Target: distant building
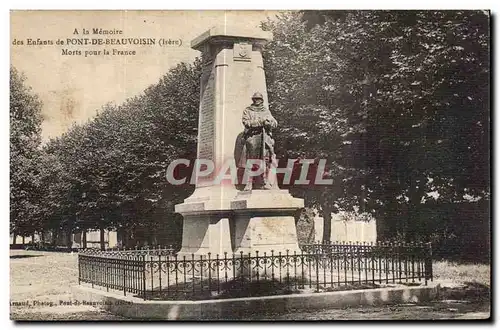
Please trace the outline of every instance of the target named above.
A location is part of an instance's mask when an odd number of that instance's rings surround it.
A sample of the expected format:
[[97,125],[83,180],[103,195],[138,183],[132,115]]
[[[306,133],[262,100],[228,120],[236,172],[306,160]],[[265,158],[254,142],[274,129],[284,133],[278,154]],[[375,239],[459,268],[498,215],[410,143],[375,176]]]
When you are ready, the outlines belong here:
[[[63,232],[54,233],[53,231],[46,231],[43,235],[37,234],[25,237],[17,236],[15,242],[22,245],[26,244],[42,242],[42,240],[47,244],[52,244],[58,246],[68,246],[67,234]],[[101,233],[98,229],[85,232],[87,233],[81,232],[71,234],[71,248],[101,248]],[[104,248],[111,248],[118,247],[118,236],[116,231],[112,231],[104,230],[102,239],[104,243]],[[14,244],[14,238],[12,234],[10,236],[10,244]]]
[[[90,231],[77,233],[72,234],[73,248],[101,248],[101,231],[97,230]],[[118,247],[117,232],[113,231],[104,230],[103,234],[104,248],[113,248]]]
[[[330,241],[363,242],[376,242],[377,239],[376,222],[375,218],[368,222],[356,220],[344,221],[345,219],[340,212],[339,214],[332,214],[332,219],[331,236]],[[316,216],[314,220],[315,240],[318,241],[322,241],[323,237],[323,217]]]

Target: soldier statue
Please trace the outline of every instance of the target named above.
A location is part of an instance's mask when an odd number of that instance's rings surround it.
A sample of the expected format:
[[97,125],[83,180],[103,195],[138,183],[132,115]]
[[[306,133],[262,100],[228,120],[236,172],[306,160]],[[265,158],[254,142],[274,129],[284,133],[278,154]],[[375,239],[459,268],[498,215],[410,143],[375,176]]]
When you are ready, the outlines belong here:
[[263,97],[261,93],[257,92],[252,96],[253,103],[243,111],[242,121],[245,128],[243,134],[243,148],[239,162],[239,166],[245,168],[245,172],[253,170],[247,166],[247,160],[261,160],[263,166],[265,166],[263,173],[255,181],[260,182],[260,186],[254,187],[252,180],[256,177],[251,177],[247,176],[248,180],[246,183],[244,190],[247,191],[257,188],[268,190],[273,189],[278,189],[276,178],[276,173],[271,169],[276,167],[276,156],[274,150],[274,140],[272,136],[272,129],[277,128],[277,122],[268,109],[263,104]]

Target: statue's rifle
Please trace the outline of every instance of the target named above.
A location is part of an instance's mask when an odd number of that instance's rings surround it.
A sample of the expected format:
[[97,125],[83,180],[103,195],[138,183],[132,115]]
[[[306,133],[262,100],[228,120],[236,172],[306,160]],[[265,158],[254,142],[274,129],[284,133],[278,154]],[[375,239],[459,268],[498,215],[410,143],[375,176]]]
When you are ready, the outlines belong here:
[[265,128],[266,127],[262,126],[262,160],[264,163],[265,165]]

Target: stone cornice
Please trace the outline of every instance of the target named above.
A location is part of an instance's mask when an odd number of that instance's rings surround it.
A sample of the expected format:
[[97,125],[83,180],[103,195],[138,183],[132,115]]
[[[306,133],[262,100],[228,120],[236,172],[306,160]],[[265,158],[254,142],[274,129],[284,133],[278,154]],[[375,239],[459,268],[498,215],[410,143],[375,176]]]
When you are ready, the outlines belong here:
[[233,44],[239,42],[244,42],[251,43],[255,46],[261,46],[272,39],[272,33],[258,29],[245,29],[228,26],[217,26],[208,30],[191,41],[191,48],[202,51],[206,43],[215,44]]

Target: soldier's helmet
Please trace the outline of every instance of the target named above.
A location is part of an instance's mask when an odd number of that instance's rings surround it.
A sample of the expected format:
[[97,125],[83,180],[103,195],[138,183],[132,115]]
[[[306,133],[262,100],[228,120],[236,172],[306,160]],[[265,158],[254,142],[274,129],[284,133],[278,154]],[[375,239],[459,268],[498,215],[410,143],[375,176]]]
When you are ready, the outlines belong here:
[[255,92],[252,97],[252,100],[259,99],[263,100],[263,96],[262,95],[260,92]]

